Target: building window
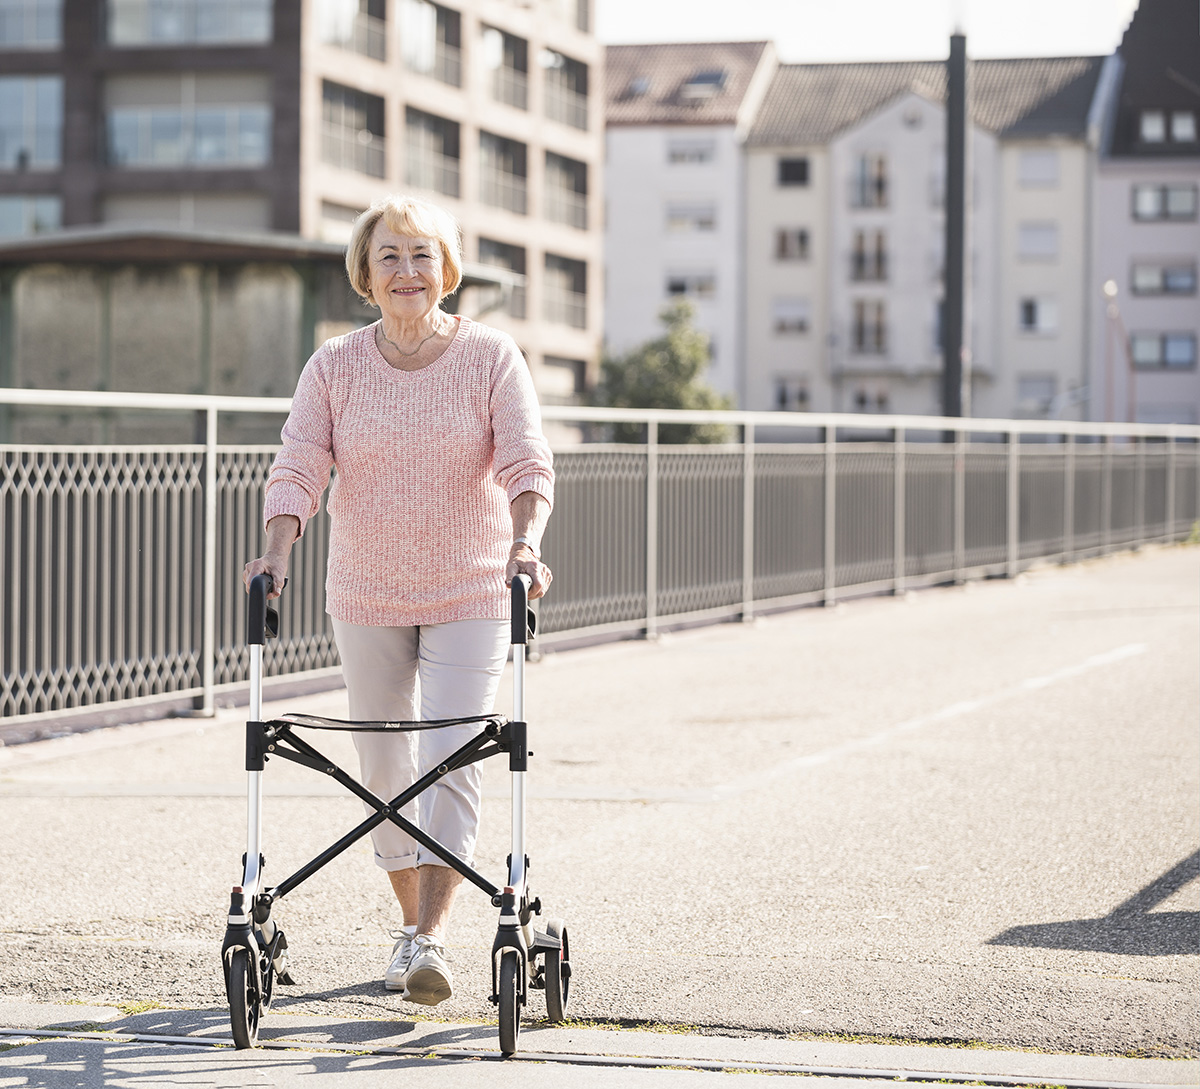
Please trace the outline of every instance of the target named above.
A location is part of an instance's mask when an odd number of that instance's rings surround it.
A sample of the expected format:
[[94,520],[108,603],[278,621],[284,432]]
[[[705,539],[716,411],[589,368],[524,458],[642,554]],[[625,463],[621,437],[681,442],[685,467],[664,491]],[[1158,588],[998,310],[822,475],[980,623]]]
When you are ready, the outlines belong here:
[[790,157],[777,159],[777,180],[779,186],[807,186],[809,182],[809,160],[805,157]]
[[1191,332],[1161,333],[1135,333],[1130,336],[1130,356],[1137,369],[1184,370],[1196,368],[1196,334]]
[[1134,185],[1133,190],[1133,217],[1139,221],[1154,221],[1158,220],[1179,221],[1195,220],[1197,216],[1197,187],[1193,185]]
[[1058,325],[1058,305],[1056,300],[1037,297],[1027,297],[1019,300],[1019,328],[1022,333],[1046,335],[1056,333]]
[[855,281],[883,281],[887,279],[888,271],[888,262],[885,232],[880,230],[865,231],[857,229],[854,233],[853,247],[851,255],[851,279]]
[[676,140],[668,140],[667,151],[668,163],[694,165],[710,163],[715,159],[716,146],[715,140],[707,139],[698,139]]
[[787,375],[785,376],[776,376],[774,380],[774,409],[781,411],[806,411],[809,406],[809,395],[806,378]]
[[[492,267],[504,269],[522,277],[526,275],[526,251],[524,247],[508,244],[480,236],[478,250],[480,263]],[[502,292],[497,309],[514,318],[521,319],[526,318],[526,289],[524,284],[515,284],[508,292]]]
[[1023,222],[1018,225],[1017,254],[1020,259],[1045,261],[1058,259],[1058,225],[1053,222]]
[[8,76],[0,78],[0,171],[44,170],[58,168],[61,163],[61,140],[63,113],[61,76]]
[[545,152],[545,218],[553,222],[562,223],[585,231],[588,223],[587,195],[588,181],[586,163],[568,158],[552,152]]
[[1179,263],[1173,264],[1147,263],[1134,265],[1131,278],[1133,294],[1153,296],[1160,295],[1195,295],[1197,286],[1197,268],[1195,263]]
[[484,131],[480,131],[480,199],[484,203],[520,214],[527,214],[527,145]]
[[1196,114],[1191,111],[1173,111],[1171,115],[1171,136],[1173,141],[1184,143],[1197,142]]
[[800,297],[776,297],[772,302],[772,328],[776,334],[788,334],[805,333],[809,330],[811,310],[809,299]]
[[852,351],[859,354],[884,354],[887,350],[886,310],[884,301],[874,300],[855,300],[853,304],[853,317],[851,331],[850,346]]
[[528,110],[528,44],[526,40],[492,27],[485,26],[482,31],[483,59],[488,72],[489,92],[493,100],[507,104],[522,110]]
[[386,60],[385,0],[320,0],[316,11],[318,35],[323,43],[350,50],[381,61]]
[[588,126],[588,72],[587,65],[554,50],[544,49],[541,54],[540,62],[543,69],[545,113],[548,118],[585,131]]
[[692,272],[688,273],[672,273],[668,275],[666,283],[666,292],[668,296],[686,296],[694,299],[707,300],[715,298],[715,275],[707,272]]
[[382,98],[328,81],[323,81],[322,161],[334,166],[379,178],[385,177],[385,153],[384,102]]
[[255,44],[272,41],[272,0],[108,0],[107,34],[109,43],[118,46],[186,45],[191,44]]
[[1143,143],[1162,143],[1166,137],[1166,131],[1165,114],[1160,110],[1146,110],[1141,112],[1140,119],[1140,138]]
[[62,0],[0,0],[0,50],[33,49],[56,49],[62,46]]
[[545,256],[545,276],[543,286],[543,316],[547,321],[581,329],[586,328],[586,262],[572,259],[547,252]]
[[1057,390],[1057,379],[1054,375],[1032,374],[1017,376],[1017,415],[1024,417],[1036,416],[1045,417],[1050,413]]
[[860,155],[855,161],[852,172],[851,182],[850,205],[855,208],[883,208],[888,206],[888,182],[886,157],[878,154]]
[[112,108],[108,114],[108,160],[111,165],[129,168],[195,167],[200,168],[240,168],[260,166],[270,161],[271,110],[269,106],[256,104],[240,106],[197,105],[193,108],[178,106]]
[[402,60],[408,70],[456,87],[462,85],[461,17],[458,12],[424,0],[400,0],[399,9]]
[[405,113],[406,184],[457,198],[460,194],[460,127],[458,123],[407,106]]
[[711,202],[677,202],[666,205],[666,227],[669,232],[677,233],[713,232],[716,228],[716,214],[715,205]]
[[725,70],[714,69],[697,71],[680,86],[679,96],[682,101],[695,104],[712,98],[724,88],[727,77]]
[[579,404],[586,389],[586,361],[550,355],[544,355],[543,360],[544,368],[543,381],[539,383],[539,400],[544,404]]
[[807,260],[809,256],[809,248],[810,240],[809,231],[805,228],[778,228],[776,232],[775,249],[775,256],[777,260]]
[[32,235],[58,229],[61,224],[61,200],[56,196],[26,195],[2,195],[0,199],[0,239]]
[[1019,153],[1018,164],[1018,182],[1020,186],[1028,188],[1053,188],[1059,185],[1059,152],[1054,149],[1037,149],[1035,150],[1023,150]]

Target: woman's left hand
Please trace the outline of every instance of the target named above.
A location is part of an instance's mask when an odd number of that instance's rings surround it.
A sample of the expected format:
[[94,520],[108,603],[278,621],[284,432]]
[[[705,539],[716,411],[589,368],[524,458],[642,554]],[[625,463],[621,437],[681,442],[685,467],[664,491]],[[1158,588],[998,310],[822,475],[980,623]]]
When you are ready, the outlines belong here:
[[512,579],[520,573],[529,576],[532,582],[528,595],[531,600],[544,596],[548,590],[553,577],[550,569],[537,558],[530,547],[522,543],[517,543],[512,546],[506,570],[506,585],[511,585]]

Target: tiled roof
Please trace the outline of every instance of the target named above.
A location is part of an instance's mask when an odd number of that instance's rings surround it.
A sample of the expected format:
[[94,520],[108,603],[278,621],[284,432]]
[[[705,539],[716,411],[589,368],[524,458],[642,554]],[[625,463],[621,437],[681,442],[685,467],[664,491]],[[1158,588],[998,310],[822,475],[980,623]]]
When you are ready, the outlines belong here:
[[[764,42],[720,42],[608,46],[605,59],[606,123],[610,125],[679,124],[731,124],[737,122],[739,110],[755,70],[770,43]],[[709,94],[705,84],[695,85],[690,94],[686,84],[698,74],[725,72],[723,83]]]
[[[749,143],[761,145],[789,145],[824,142],[886,104],[897,95],[911,91],[939,102],[945,98],[946,68],[944,61],[837,64],[783,65],[778,68],[749,136]],[[971,109],[975,123],[1001,135],[1082,135],[1103,57],[1069,57],[971,61],[970,75]]]

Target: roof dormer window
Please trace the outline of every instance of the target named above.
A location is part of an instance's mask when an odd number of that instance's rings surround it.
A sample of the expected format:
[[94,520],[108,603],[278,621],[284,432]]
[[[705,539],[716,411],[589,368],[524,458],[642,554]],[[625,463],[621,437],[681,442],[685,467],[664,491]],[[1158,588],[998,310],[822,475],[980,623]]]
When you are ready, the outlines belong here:
[[1142,142],[1149,143],[1160,143],[1166,140],[1166,120],[1164,112],[1160,110],[1144,110],[1140,116],[1140,137]]
[[1176,142],[1193,143],[1197,141],[1196,114],[1191,111],[1173,111],[1171,115],[1171,139]]
[[631,99],[640,97],[646,94],[649,90],[651,81],[649,76],[641,75],[632,78],[626,88],[622,97],[625,99]]
[[723,89],[726,79],[726,72],[722,70],[702,70],[693,74],[681,87],[680,94],[683,99],[691,101],[701,101],[712,97]]

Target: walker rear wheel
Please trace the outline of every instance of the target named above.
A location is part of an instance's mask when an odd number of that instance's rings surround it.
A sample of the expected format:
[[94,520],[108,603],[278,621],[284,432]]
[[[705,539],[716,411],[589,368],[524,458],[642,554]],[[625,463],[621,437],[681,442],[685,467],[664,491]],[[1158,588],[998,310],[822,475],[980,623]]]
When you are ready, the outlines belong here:
[[508,949],[503,952],[499,972],[499,1029],[500,1049],[503,1055],[510,1056],[517,1051],[520,1026],[521,959],[516,950]]
[[559,939],[561,946],[559,950],[548,949],[545,954],[544,979],[548,1021],[555,1023],[564,1021],[570,983],[571,970],[568,933],[564,921],[560,918],[553,918],[547,921],[546,930],[547,936]]

